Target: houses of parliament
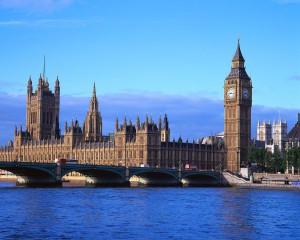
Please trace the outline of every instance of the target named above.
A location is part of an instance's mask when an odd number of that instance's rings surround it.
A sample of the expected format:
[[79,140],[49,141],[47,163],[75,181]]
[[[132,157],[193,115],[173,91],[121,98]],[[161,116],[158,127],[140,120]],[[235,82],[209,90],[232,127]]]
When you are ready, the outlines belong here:
[[170,140],[171,132],[167,115],[159,118],[157,122],[147,116],[143,120],[138,116],[134,122],[125,118],[121,121],[117,118],[115,122],[115,131],[107,136],[102,135],[102,118],[98,102],[95,83],[94,84],[87,114],[82,125],[77,121],[65,122],[62,131],[60,121],[60,80],[56,79],[53,92],[50,88],[48,81],[43,74],[39,77],[37,89],[33,92],[33,84],[30,76],[27,86],[26,113],[26,129],[15,127],[14,136],[14,141],[9,143],[7,147],[0,147],[0,161],[14,161],[53,162],[57,157],[77,159],[80,164],[116,165],[121,166],[139,166],[143,164],[151,167],[174,168],[180,168],[186,164],[196,166],[198,170],[219,170],[226,168],[233,172],[238,172],[243,162],[248,162],[248,149],[250,145],[252,96],[252,83],[245,70],[243,56],[238,42],[232,62],[231,70],[224,83],[224,137],[210,136],[201,140],[185,142],[180,138],[176,141]]

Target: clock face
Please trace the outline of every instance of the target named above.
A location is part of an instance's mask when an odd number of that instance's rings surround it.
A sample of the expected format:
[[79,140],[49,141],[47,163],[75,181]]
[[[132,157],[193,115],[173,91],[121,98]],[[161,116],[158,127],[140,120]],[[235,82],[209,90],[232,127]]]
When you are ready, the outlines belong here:
[[227,94],[226,94],[229,99],[230,99],[234,98],[235,94],[235,89],[234,88],[230,88],[227,90]]
[[242,93],[242,95],[244,99],[248,99],[249,97],[249,90],[247,88],[243,88]]

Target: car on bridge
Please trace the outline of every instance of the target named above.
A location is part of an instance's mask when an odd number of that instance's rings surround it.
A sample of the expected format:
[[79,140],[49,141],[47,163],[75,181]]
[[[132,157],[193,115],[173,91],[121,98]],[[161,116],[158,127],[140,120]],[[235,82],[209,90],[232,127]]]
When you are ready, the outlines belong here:
[[78,160],[74,159],[70,159],[66,158],[68,159],[62,158],[57,158],[59,159],[55,159],[55,163],[59,165],[62,164],[78,164]]
[[190,170],[197,171],[197,166],[195,165],[189,164],[185,164],[185,170]]

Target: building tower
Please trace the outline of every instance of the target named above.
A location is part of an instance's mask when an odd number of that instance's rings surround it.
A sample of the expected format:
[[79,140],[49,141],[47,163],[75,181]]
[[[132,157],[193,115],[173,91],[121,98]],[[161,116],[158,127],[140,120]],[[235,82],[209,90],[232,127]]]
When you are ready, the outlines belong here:
[[[161,130],[161,142],[168,142],[166,143],[170,142],[170,131],[168,119],[166,114],[165,113],[163,124]],[[161,120],[160,118],[159,123]]]
[[287,135],[287,125],[286,121],[282,122],[281,117],[276,124],[276,122],[274,119],[273,126],[273,143],[276,147],[277,146],[279,152],[283,153],[285,148],[285,143]]
[[272,130],[271,123],[266,123],[266,122],[264,119],[262,123],[261,124],[258,120],[257,129],[257,140],[262,141],[264,141],[266,145],[270,145],[271,144],[272,136]]
[[83,130],[86,142],[87,141],[92,141],[96,142],[101,140],[102,136],[102,119],[101,114],[98,110],[98,102],[96,94],[96,91],[95,82],[93,88],[93,93],[92,97],[90,101],[89,110],[86,116],[84,123]]
[[[30,133],[31,139],[35,140],[50,139],[51,135],[56,138],[59,138],[60,133],[59,126],[59,120],[60,98],[60,87],[58,77],[55,83],[55,89],[53,94],[49,87],[48,79],[46,79],[44,73],[42,78],[41,74],[38,81],[38,85],[37,90],[33,93],[32,81],[30,76],[28,81],[27,92],[26,115],[26,131]],[[45,62],[44,64],[44,72],[45,74]]]
[[228,76],[225,80],[224,87],[224,139],[227,152],[226,160],[227,168],[234,173],[239,173],[240,167],[247,164],[249,159],[248,154],[251,138],[251,117],[252,95],[252,82],[246,72],[244,64],[245,61],[241,52],[240,48],[239,39],[237,47],[232,63],[231,70]]

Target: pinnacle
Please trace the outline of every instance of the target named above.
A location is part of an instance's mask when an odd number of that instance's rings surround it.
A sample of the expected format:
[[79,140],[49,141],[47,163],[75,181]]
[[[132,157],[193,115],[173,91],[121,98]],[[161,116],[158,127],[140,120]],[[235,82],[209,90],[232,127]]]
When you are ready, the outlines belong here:
[[93,95],[96,95],[96,90],[95,83],[94,81],[93,90]]

